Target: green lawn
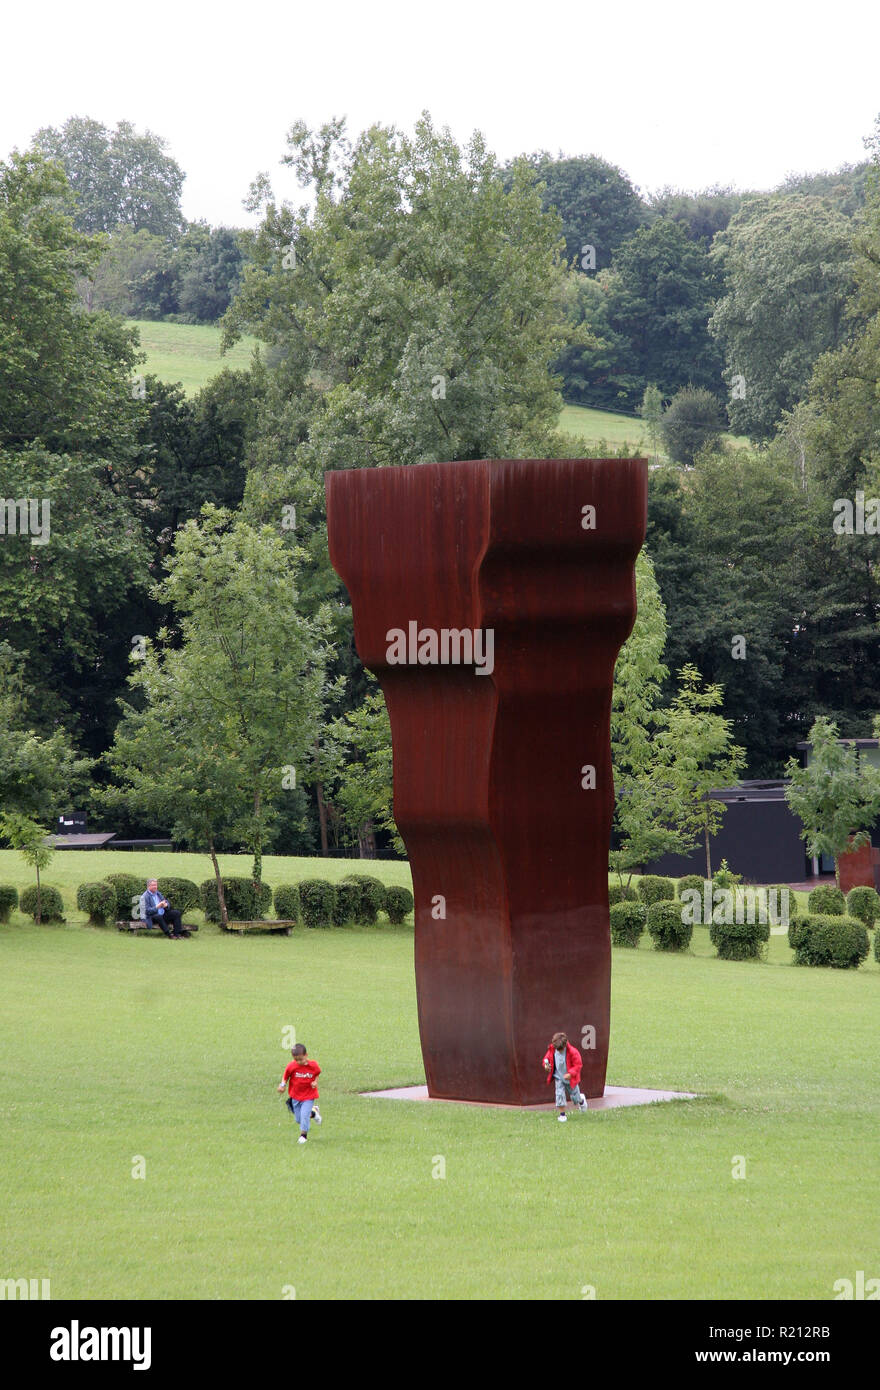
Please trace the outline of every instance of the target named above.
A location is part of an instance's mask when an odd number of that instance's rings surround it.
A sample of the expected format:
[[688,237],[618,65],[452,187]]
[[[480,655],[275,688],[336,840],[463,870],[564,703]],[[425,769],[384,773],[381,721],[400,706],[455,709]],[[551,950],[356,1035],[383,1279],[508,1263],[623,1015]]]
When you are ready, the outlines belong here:
[[139,332],[141,345],[147,355],[146,363],[142,364],[141,370],[157,375],[163,382],[181,382],[187,395],[193,395],[224,368],[245,368],[249,367],[256,340],[250,337],[243,338],[223,356],[220,351],[220,329],[212,325],[188,325],[160,322],[131,320]]
[[[36,928],[18,914],[0,932],[4,1026],[0,1035],[2,1276],[50,1278],[52,1298],[280,1298],[289,1284],[301,1298],[580,1299],[587,1284],[602,1298],[832,1298],[835,1279],[878,1276],[876,1172],[880,1161],[880,1078],[875,1062],[880,968],[872,959],[854,972],[793,968],[785,937],[772,937],[766,964],[717,961],[702,927],[688,956],[615,949],[610,1083],[699,1091],[702,1100],[573,1117],[563,1131],[550,1115],[366,1100],[357,1092],[423,1081],[416,1020],[411,926],[295,931],[292,937],[229,937],[207,926],[189,941],[146,940],[82,926],[83,916],[69,909],[67,926]],[[321,1063],[324,1124],[302,1148],[275,1086],[286,1059],[280,1032],[291,1024]],[[118,870],[206,878],[205,856],[58,853],[45,878],[63,888],[69,908],[75,883]],[[335,878],[355,867],[350,861],[266,860],[265,876],[273,885],[319,871]],[[0,882],[28,883],[18,855],[0,850]],[[405,863],[370,865],[387,882],[409,882]],[[247,866],[245,857],[225,856],[224,871]],[[138,1157],[146,1161],[145,1179],[130,1176]],[[731,1177],[741,1155],[747,1176]]]

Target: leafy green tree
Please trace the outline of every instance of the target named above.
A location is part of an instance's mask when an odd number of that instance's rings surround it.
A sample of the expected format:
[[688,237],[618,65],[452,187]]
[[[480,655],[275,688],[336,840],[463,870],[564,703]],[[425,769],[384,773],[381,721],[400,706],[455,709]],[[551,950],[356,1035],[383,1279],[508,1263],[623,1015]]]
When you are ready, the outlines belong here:
[[727,291],[714,309],[709,328],[724,352],[731,396],[728,408],[733,431],[757,438],[769,438],[781,415],[805,395],[814,363],[822,353],[838,348],[848,336],[846,302],[853,289],[853,231],[849,219],[819,198],[795,194],[751,199],[714,242],[711,255],[726,277]]
[[695,847],[702,838],[705,849],[707,878],[712,878],[710,837],[718,833],[726,810],[724,803],[711,798],[711,790],[735,783],[745,762],[744,750],[731,742],[732,722],[717,712],[722,703],[722,691],[719,685],[707,685],[703,690],[699,671],[689,664],[678,673],[679,690],[655,739],[656,753],[655,776],[657,783],[667,786],[669,795],[669,817],[685,852]]
[[14,153],[8,162],[0,166],[0,449],[21,449],[37,441],[56,452],[81,452],[116,461],[130,450],[138,411],[130,386],[137,356],[133,334],[106,316],[80,313],[76,292],[76,275],[87,276],[102,251],[99,241],[76,232],[61,205],[67,187],[61,170],[38,155]]
[[690,384],[721,394],[721,355],[707,327],[723,285],[719,275],[704,246],[691,240],[681,225],[662,219],[637,232],[615,252],[609,286],[611,301],[608,316],[610,327],[628,341],[628,352],[623,366],[634,382],[629,401],[634,408],[648,383],[656,384],[666,398],[673,395],[680,387]]
[[662,436],[662,424],[664,411],[662,394],[656,386],[650,385],[645,388],[639,409],[639,413],[647,426],[652,447],[654,462],[657,462],[658,449]]
[[[175,256],[175,264],[179,278],[177,312],[196,323],[215,323],[227,310],[238,289],[243,272],[244,256],[241,233],[228,227],[209,228],[203,225],[190,224]],[[202,243],[190,249],[188,244],[199,231]]]
[[736,192],[732,189],[717,186],[694,193],[683,192],[667,186],[654,193],[649,201],[650,210],[655,215],[680,224],[686,231],[691,240],[702,241],[709,246],[717,232],[724,230],[743,202],[744,195]]
[[673,461],[688,467],[693,466],[697,454],[707,446],[717,445],[725,424],[717,397],[707,390],[688,386],[677,391],[663,415],[661,429],[666,451]]
[[173,267],[173,251],[166,240],[144,229],[137,231],[127,226],[120,226],[106,240],[104,254],[95,267],[90,278],[80,278],[77,291],[89,311],[103,310],[120,316],[153,319],[176,313],[178,306],[178,282]]
[[[143,795],[150,776],[164,780],[189,808],[177,831],[198,832],[200,841],[213,855],[218,833],[227,827],[252,849],[254,881],[261,879],[262,853],[277,803],[306,771],[317,728],[323,684],[324,651],[317,626],[300,615],[295,580],[300,556],[269,528],[253,528],[240,518],[208,504],[199,523],[189,521],[178,534],[166,577],[157,587],[156,598],[175,613],[175,631],[160,633],[161,652],[149,643],[143,662],[130,679],[144,702],[144,711],[127,708],[108,761],[131,799]],[[213,765],[211,776],[223,790],[223,800],[199,792],[199,778]],[[155,764],[147,768],[138,754],[149,751]],[[177,804],[160,798],[153,801],[157,810]]]
[[389,833],[396,850],[406,852],[393,818],[393,778],[391,732],[385,701],[381,691],[372,690],[360,705],[335,721],[325,735],[324,744],[330,743],[334,753],[330,762],[334,782],[333,801],[341,810],[347,823],[363,841],[363,829],[376,823]]
[[[547,151],[525,156],[544,188],[542,198],[543,208],[556,210],[561,218],[566,261],[580,268],[583,248],[587,244],[595,250],[595,269],[601,269],[610,266],[613,251],[647,221],[647,212],[637,190],[619,167],[595,155],[574,157],[552,157]],[[512,180],[514,171],[510,165],[505,176]]]
[[41,870],[45,869],[51,861],[55,851],[46,844],[49,832],[32,818],[18,811],[0,812],[0,832],[14,850],[18,851],[26,863],[36,871],[37,910],[34,918],[37,926],[41,925],[42,919]]
[[166,238],[174,238],[182,224],[180,197],[185,174],[167,151],[167,141],[148,130],[140,134],[129,121],[120,121],[112,131],[91,118],[71,117],[62,127],[44,127],[37,132],[33,142],[46,156],[58,162],[65,171],[74,201],[74,222],[79,230],[87,232],[110,232],[122,224]]
[[78,758],[65,731],[57,728],[49,737],[41,737],[28,727],[25,684],[21,670],[22,662],[8,645],[0,642],[0,812],[12,812],[47,820],[68,807],[86,786],[93,764],[93,760]]
[[806,842],[808,853],[813,856],[829,854],[835,857],[835,873],[839,887],[839,855],[870,842],[870,831],[880,810],[880,769],[867,764],[860,766],[855,747],[839,741],[837,724],[820,715],[810,730],[810,758],[805,768],[792,757],[785,770],[791,780],[785,794],[790,809],[802,822],[801,836]]

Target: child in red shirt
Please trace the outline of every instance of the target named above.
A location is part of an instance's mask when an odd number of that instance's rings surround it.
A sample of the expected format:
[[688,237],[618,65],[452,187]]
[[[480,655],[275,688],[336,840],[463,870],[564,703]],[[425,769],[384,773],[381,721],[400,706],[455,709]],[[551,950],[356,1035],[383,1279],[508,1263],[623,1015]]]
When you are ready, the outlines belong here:
[[285,1069],[278,1091],[283,1092],[286,1084],[288,1091],[287,1106],[299,1124],[301,1132],[298,1143],[306,1144],[312,1115],[318,1125],[323,1121],[315,1102],[318,1098],[317,1077],[322,1070],[315,1060],[308,1059],[306,1046],[298,1042],[292,1050],[292,1060]]

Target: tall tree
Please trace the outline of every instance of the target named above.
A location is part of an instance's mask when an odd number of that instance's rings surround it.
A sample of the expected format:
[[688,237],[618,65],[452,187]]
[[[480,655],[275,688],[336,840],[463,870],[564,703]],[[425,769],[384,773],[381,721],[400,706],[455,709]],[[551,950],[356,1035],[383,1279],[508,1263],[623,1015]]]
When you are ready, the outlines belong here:
[[800,194],[750,199],[713,243],[712,256],[726,277],[727,291],[714,310],[709,328],[726,355],[725,375],[731,390],[728,408],[733,431],[757,438],[770,437],[783,411],[790,409],[805,395],[813,366],[821,353],[838,348],[847,336],[846,302],[853,288],[852,226],[848,218],[821,199]]
[[855,746],[848,746],[838,739],[838,726],[821,715],[810,729],[810,758],[804,768],[793,757],[785,769],[790,781],[785,794],[790,809],[802,822],[801,836],[806,842],[808,853],[813,856],[828,854],[834,856],[836,877],[839,885],[839,856],[870,841],[870,831],[880,810],[880,769],[868,765],[860,766]]
[[185,173],[167,151],[167,141],[148,130],[140,134],[129,121],[120,121],[112,131],[91,118],[72,117],[61,127],[43,127],[36,133],[33,144],[64,168],[74,201],[74,222],[79,230],[87,232],[109,232],[121,225],[173,240],[182,226],[180,199]]
[[[555,158],[546,152],[537,152],[526,157],[544,188],[542,195],[543,207],[557,211],[561,219],[567,263],[580,266],[584,245],[592,247],[595,254],[595,270],[609,267],[615,249],[648,220],[647,210],[638,192],[626,174],[617,166],[595,155],[570,157],[560,155]],[[511,165],[507,177],[513,177]]]

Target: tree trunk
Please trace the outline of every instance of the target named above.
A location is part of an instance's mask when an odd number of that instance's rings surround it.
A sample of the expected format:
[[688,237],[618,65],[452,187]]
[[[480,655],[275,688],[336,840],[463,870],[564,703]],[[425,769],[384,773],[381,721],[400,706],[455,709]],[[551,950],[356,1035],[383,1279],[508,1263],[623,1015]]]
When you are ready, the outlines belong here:
[[710,840],[708,821],[704,826],[705,851],[706,857],[706,875],[707,879],[712,880],[711,863]]
[[215,874],[215,877],[217,886],[221,925],[224,929],[228,929],[228,917],[221,875],[214,846],[213,837],[209,842],[209,850]]
[[252,877],[255,884],[259,884],[261,880],[262,866],[262,837],[259,822],[261,806],[261,794],[258,788],[255,794],[254,805],[255,838]]
[[359,849],[359,857],[362,859],[373,859],[376,857],[375,846],[375,836],[372,822],[368,821],[359,827],[358,835]]
[[36,868],[37,890],[37,905],[36,924],[37,926],[41,925],[42,916],[41,911],[41,896],[40,875],[39,866],[38,864],[34,867]]
[[322,857],[328,857],[328,842],[327,819],[326,805],[323,794],[323,788],[322,783],[319,779],[316,783],[316,789],[319,818],[321,847],[321,853]]

